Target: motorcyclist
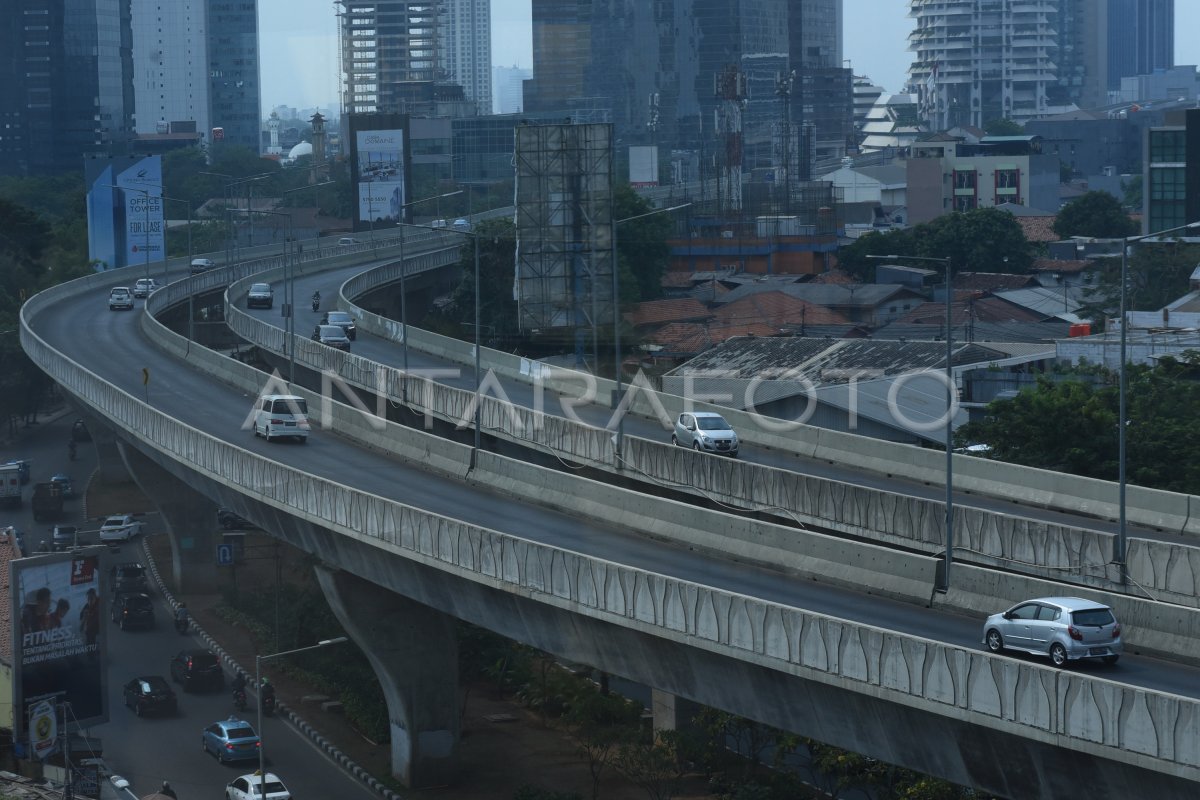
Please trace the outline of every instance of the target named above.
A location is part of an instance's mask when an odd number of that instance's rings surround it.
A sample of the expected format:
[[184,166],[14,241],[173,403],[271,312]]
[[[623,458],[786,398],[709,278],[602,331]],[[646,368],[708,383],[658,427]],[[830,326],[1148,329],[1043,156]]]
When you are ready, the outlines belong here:
[[259,688],[260,700],[265,708],[272,709],[275,707],[275,690],[273,685],[269,682],[268,678],[263,677]]
[[243,672],[239,671],[231,683],[233,699],[240,709],[244,710],[246,700],[245,691],[248,684],[248,680]]
[[177,629],[185,630],[189,622],[189,618],[190,614],[185,602],[180,601],[175,611],[175,622]]
[[178,796],[169,783],[170,782],[164,780],[158,794],[162,795],[169,798],[178,798]]
[[314,291],[312,298],[312,306],[314,311],[318,309],[320,305],[321,300],[321,296],[319,291]]

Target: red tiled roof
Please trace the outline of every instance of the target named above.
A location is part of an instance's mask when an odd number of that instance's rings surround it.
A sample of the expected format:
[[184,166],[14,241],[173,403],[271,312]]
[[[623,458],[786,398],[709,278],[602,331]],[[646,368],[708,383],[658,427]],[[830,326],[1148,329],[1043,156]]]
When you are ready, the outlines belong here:
[[823,306],[814,304],[778,291],[751,294],[724,306],[716,313],[716,320],[723,325],[749,324],[753,322],[760,322],[778,329],[791,325],[813,325],[850,324],[850,320],[840,313]]
[[1058,241],[1061,237],[1054,233],[1053,228],[1056,217],[1017,217],[1016,220],[1022,229],[1025,237],[1029,242],[1038,243]]
[[706,320],[712,316],[711,312],[699,301],[689,298],[675,299],[640,302],[629,312],[625,314],[625,318],[636,327],[674,322]]
[[693,283],[692,277],[692,273],[676,271],[668,271],[663,274],[661,281],[661,287],[669,289],[686,289],[691,287]]
[[693,323],[670,323],[646,338],[647,343],[658,345],[672,354],[693,355],[700,353],[731,338],[739,336],[759,336],[766,337],[779,335],[779,330],[763,323],[755,323],[740,325],[729,325]]
[[1040,272],[1079,273],[1095,266],[1095,261],[1090,259],[1076,260],[1060,260],[1044,258],[1040,258],[1035,260],[1031,266],[1031,271]]
[[992,291],[1024,288],[1033,283],[1032,276],[1002,273],[970,272],[962,272],[955,275],[953,279],[953,285],[956,293],[963,290],[978,291]]
[[834,269],[827,272],[821,273],[813,277],[810,283],[817,284],[838,284],[842,285],[856,283],[855,279],[847,273],[839,269]]

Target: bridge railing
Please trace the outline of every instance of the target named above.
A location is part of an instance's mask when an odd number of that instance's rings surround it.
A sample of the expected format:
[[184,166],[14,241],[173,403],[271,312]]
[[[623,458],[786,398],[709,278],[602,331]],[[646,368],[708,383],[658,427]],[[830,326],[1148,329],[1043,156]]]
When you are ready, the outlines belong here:
[[[383,554],[406,558],[459,577],[622,626],[798,676],[958,718],[970,714],[975,722],[1013,735],[1030,737],[1200,782],[1200,701],[962,648],[794,608],[569,551],[440,516],[310,474],[253,453],[184,424],[113,385],[63,355],[36,333],[31,322],[56,302],[88,288],[87,278],[39,293],[21,309],[21,342],[35,363],[140,448],[156,451],[207,478],[340,534],[372,544]],[[164,328],[158,332],[165,346],[186,353],[188,342]],[[162,309],[165,297],[147,304]],[[203,358],[220,358],[207,350]]]

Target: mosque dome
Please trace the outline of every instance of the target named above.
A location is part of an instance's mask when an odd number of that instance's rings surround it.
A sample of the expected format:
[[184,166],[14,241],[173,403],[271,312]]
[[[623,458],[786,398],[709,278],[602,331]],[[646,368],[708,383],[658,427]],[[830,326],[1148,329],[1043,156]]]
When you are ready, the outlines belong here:
[[287,157],[292,160],[302,156],[311,156],[313,151],[311,143],[307,142],[300,142],[291,148]]

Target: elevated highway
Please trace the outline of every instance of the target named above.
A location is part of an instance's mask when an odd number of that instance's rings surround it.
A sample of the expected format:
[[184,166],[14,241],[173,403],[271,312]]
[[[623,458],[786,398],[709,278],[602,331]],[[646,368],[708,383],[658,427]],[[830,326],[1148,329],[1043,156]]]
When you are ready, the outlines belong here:
[[[1146,659],[1128,658],[1116,669],[1056,671],[1038,662],[992,656],[978,649],[978,621],[810,581],[670,541],[661,529],[650,537],[638,518],[660,522],[686,509],[630,492],[606,495],[617,524],[599,523],[531,501],[514,501],[510,492],[588,495],[621,491],[484,453],[468,475],[470,453],[460,445],[329,402],[327,424],[306,447],[260,443],[240,426],[265,377],[245,365],[188,343],[145,314],[111,314],[102,299],[114,276],[101,274],[41,293],[22,309],[22,343],[31,356],[85,407],[115,431],[123,459],[144,484],[154,486],[176,546],[176,570],[195,578],[210,552],[195,509],[215,501],[231,506],[323,560],[322,582],[352,635],[371,654],[390,703],[395,771],[413,785],[439,779],[451,765],[458,716],[454,713],[452,617],[463,618],[556,653],[688,698],[1010,797],[1064,797],[1077,793],[1082,777],[1097,798],[1152,792],[1158,797],[1191,797],[1200,778],[1200,720],[1195,669]],[[155,312],[238,275],[211,274],[173,284],[150,298]],[[900,560],[891,551],[879,555],[917,582],[930,576],[933,560],[919,554]],[[746,520],[707,512],[738,536],[746,536]],[[149,387],[140,385],[144,368],[154,376]]]

